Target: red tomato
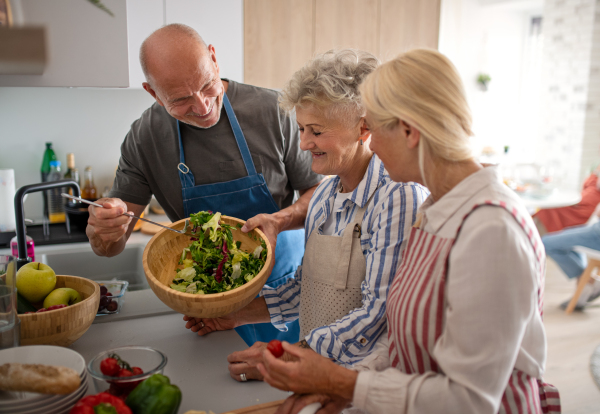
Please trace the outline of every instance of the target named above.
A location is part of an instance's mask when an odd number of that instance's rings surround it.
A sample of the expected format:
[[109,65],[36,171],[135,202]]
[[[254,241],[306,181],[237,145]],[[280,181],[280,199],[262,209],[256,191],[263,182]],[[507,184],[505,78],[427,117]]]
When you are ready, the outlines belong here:
[[123,368],[118,373],[118,377],[130,377],[134,375],[133,372]]
[[133,375],[138,375],[143,374],[143,370],[139,367],[134,367],[132,368],[133,372]]
[[273,340],[272,340],[268,343],[267,348],[276,358],[280,358],[284,353],[284,352],[281,341],[275,339]]
[[121,368],[118,363],[118,361],[114,358],[106,358],[100,362],[100,369],[103,374],[107,376],[118,376],[121,370]]

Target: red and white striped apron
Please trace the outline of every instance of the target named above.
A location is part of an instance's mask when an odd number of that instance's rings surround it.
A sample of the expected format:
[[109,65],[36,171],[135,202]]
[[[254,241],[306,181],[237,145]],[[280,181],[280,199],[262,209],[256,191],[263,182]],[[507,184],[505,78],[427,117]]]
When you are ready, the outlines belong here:
[[[390,360],[392,366],[408,374],[418,373],[422,374],[429,371],[441,372],[433,356],[434,346],[443,331],[445,304],[444,298],[448,259],[452,247],[456,239],[438,237],[413,227],[402,259],[402,263],[391,287],[387,303],[388,332],[390,347]],[[502,398],[499,413],[561,413],[558,390],[554,387],[515,369],[510,378]],[[538,307],[541,315],[543,306],[543,292],[545,268],[545,256],[538,233],[532,230],[524,218],[514,206],[507,205],[505,202],[487,201],[477,205],[463,218],[463,222],[476,209],[482,206],[491,205],[506,209],[522,227],[529,239],[537,257],[538,295]],[[461,230],[462,224],[457,231],[457,237]]]

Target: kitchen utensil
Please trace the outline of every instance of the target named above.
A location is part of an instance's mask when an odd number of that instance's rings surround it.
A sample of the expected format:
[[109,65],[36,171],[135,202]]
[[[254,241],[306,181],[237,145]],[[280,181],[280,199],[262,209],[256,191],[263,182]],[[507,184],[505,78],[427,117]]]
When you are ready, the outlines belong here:
[[20,324],[17,315],[17,309],[16,304],[17,296],[15,282],[16,284],[16,262],[14,256],[0,256],[0,349],[10,348],[19,346],[20,342]]
[[[136,383],[140,382],[154,374],[158,373],[162,374],[167,362],[167,356],[160,351],[151,347],[135,346],[127,346],[107,350],[97,355],[88,363],[87,368],[88,373],[92,376],[95,388],[97,393],[105,391],[110,387],[112,389],[126,389],[129,385],[132,390]],[[112,354],[117,354],[122,360],[127,362],[132,367],[139,367],[144,371],[143,374],[126,377],[113,377],[104,375],[101,371],[100,366],[101,362]]]
[[[270,274],[273,260],[273,253],[269,241],[262,231],[255,229],[247,233],[233,231],[233,240],[241,242],[241,250],[248,252],[253,252],[255,248],[261,244],[261,238],[265,242],[267,250],[267,259],[264,267],[251,281],[237,288],[226,292],[211,294],[195,294],[180,292],[170,288],[172,281],[176,274],[175,270],[184,248],[190,246],[190,240],[183,235],[162,230],[149,241],[145,248],[142,261],[148,284],[160,300],[174,310],[185,315],[196,317],[217,317],[226,315],[248,304],[261,290]],[[221,216],[221,222],[229,224],[234,227],[238,224],[243,225],[245,221],[227,216]],[[186,221],[181,219],[170,226],[175,229],[180,229],[184,227]]]
[[[117,306],[116,310],[111,311],[106,308],[99,310],[96,316],[100,316],[110,314],[118,314],[124,301],[124,296],[127,290],[129,283],[128,281],[120,280],[109,280],[105,281],[96,281],[101,287],[105,286],[110,294],[110,301],[116,302]],[[101,302],[102,304],[102,297]]]
[[56,288],[67,287],[75,289],[84,298],[81,302],[60,309],[39,313],[17,315],[21,321],[21,345],[48,345],[69,346],[85,333],[91,325],[97,313],[100,297],[100,287],[96,282],[82,277],[72,276],[56,275]]
[[[166,226],[162,224],[140,217],[134,215],[129,213],[123,213],[123,215],[138,219],[169,230],[179,234],[183,234],[185,235],[192,236],[191,232],[189,228],[189,220],[185,218],[185,227],[181,230],[177,230],[171,227]],[[103,206],[97,203],[77,197],[64,193],[60,194],[64,197],[98,207],[103,208]]]
[[[155,226],[153,224],[149,223],[143,223],[140,230],[143,234],[152,235],[152,236],[162,230],[161,227]],[[163,222],[161,224],[169,226],[171,224],[167,222]]]

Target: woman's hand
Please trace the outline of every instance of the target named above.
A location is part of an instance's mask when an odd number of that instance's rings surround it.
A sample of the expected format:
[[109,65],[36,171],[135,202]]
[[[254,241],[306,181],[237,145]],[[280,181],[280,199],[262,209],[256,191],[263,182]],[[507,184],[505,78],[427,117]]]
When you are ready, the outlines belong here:
[[263,380],[262,374],[258,371],[257,366],[263,359],[263,352],[266,348],[267,344],[263,342],[257,341],[252,346],[245,350],[241,351],[236,351],[229,355],[227,359],[229,363],[228,369],[232,378],[238,381],[242,381],[241,374],[245,374],[247,380]]
[[211,332],[218,331],[229,330],[238,326],[235,315],[231,314],[222,317],[214,318],[197,318],[186,316],[182,319],[187,322],[185,327],[193,332],[197,332],[200,337]]
[[306,394],[302,395],[298,394],[294,394],[286,399],[283,404],[279,406],[275,414],[297,414],[304,407],[312,403],[319,402],[323,406],[317,412],[317,414],[336,414],[340,412],[350,404],[350,401],[344,399],[323,394]]
[[317,354],[311,349],[305,349],[283,342],[283,349],[298,360],[287,362],[276,358],[269,352],[263,351],[263,362],[258,364],[258,368],[267,383],[276,388],[301,394],[321,394],[336,395],[345,399],[351,400],[357,375],[355,371],[349,370],[339,366],[330,360]]

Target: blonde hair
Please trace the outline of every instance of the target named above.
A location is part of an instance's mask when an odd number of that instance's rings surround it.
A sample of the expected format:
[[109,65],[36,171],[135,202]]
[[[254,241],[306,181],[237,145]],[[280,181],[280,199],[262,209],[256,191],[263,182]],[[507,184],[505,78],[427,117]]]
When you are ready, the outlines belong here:
[[474,158],[470,143],[472,118],[466,99],[462,82],[456,69],[449,59],[435,50],[423,49],[413,49],[382,65],[369,76],[360,87],[363,101],[372,118],[372,127],[393,128],[402,120],[419,130],[421,135],[419,147],[419,164],[423,179],[425,179],[423,167],[425,149],[432,155],[453,162],[459,162]]
[[338,117],[346,123],[355,122],[361,117],[365,115],[365,110],[360,97],[359,86],[368,74],[372,73],[379,66],[379,60],[370,53],[353,49],[344,49],[340,50],[332,50],[316,56],[295,73],[282,90],[279,102],[281,107],[290,113],[298,106],[313,104],[326,110],[328,116]]

